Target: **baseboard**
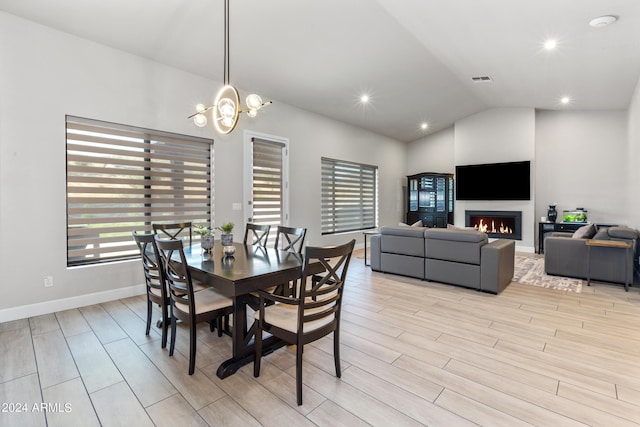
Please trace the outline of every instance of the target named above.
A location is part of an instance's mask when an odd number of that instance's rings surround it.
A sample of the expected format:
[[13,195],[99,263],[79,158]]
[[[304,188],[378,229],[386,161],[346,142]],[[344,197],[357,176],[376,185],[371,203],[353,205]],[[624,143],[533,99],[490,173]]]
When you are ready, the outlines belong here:
[[52,313],[56,312],[115,300],[144,294],[146,291],[145,284],[133,286],[106,291],[50,301],[16,307],[0,310],[0,323]]

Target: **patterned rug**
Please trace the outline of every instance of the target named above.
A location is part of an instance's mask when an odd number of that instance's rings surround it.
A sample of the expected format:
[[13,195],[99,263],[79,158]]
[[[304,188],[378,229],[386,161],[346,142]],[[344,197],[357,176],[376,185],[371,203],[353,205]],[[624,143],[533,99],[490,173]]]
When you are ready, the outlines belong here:
[[582,291],[582,280],[572,278],[556,276],[551,276],[544,273],[544,258],[525,257],[516,255],[515,260],[515,269],[512,281],[524,284],[565,291],[578,293]]

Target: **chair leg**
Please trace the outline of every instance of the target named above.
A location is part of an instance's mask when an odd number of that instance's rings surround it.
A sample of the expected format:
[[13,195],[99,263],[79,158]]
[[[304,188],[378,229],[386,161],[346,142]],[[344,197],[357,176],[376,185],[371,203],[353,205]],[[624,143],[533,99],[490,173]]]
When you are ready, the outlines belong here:
[[151,321],[152,315],[152,302],[148,297],[147,299],[147,313],[146,330],[145,335],[148,336],[150,332]]
[[303,346],[298,342],[296,352],[296,386],[297,402],[298,406],[302,406],[302,366],[303,350]]
[[335,365],[336,377],[341,378],[341,369],[340,354],[339,333],[339,329],[334,330],[334,361]]
[[166,348],[168,331],[169,326],[166,319],[168,319],[168,315],[167,306],[165,303],[162,307],[162,316],[164,320],[162,326],[162,335],[161,348]]
[[209,321],[210,328],[210,332],[213,332],[215,328],[215,320],[210,320],[212,321]]
[[173,356],[175,346],[176,328],[177,320],[174,316],[171,309],[171,334],[170,347],[169,356]]
[[254,377],[259,377],[260,373],[262,352],[262,324],[260,319],[256,330],[254,340],[254,348],[255,352],[254,359]]
[[222,324],[222,318],[221,316],[217,318],[216,319],[216,325],[218,329],[218,337],[222,337],[222,331],[223,333]]
[[190,326],[190,344],[189,367],[189,375],[193,375],[195,369],[196,347],[196,327],[195,322],[192,321],[189,326]]

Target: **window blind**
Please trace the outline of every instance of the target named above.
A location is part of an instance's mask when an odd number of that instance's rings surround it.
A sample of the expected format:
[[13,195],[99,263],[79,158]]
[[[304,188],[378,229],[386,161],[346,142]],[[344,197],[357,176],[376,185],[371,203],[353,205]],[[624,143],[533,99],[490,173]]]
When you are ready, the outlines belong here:
[[131,235],[132,230],[151,232],[153,222],[192,222],[209,225],[211,216],[211,188],[212,140],[68,116],[66,120],[67,191],[67,266],[97,263],[125,259],[140,255]]
[[375,228],[377,224],[377,167],[373,166],[331,159],[322,158],[321,211],[322,234],[329,234]]
[[252,138],[253,146],[253,167],[252,171],[253,177],[252,193],[253,207],[252,219],[254,223],[276,226],[284,223],[283,220],[283,144],[276,142],[263,140],[256,138]]

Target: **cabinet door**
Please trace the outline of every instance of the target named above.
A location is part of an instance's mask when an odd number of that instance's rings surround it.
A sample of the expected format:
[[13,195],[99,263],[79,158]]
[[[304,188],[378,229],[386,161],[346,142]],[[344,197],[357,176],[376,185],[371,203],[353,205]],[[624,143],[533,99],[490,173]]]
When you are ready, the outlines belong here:
[[418,212],[418,179],[410,179],[408,183],[409,198],[409,212]]
[[438,177],[436,180],[436,211],[440,213],[445,213],[447,208],[446,197],[446,190],[447,192],[446,183],[446,178],[442,177]]
[[436,197],[435,178],[432,176],[424,176],[420,178],[419,189],[419,210],[422,212],[431,212],[435,211],[436,205]]

